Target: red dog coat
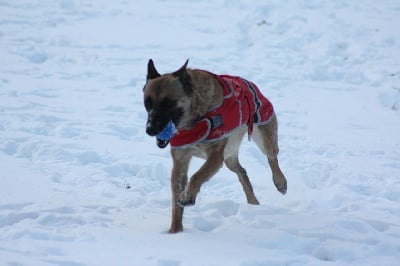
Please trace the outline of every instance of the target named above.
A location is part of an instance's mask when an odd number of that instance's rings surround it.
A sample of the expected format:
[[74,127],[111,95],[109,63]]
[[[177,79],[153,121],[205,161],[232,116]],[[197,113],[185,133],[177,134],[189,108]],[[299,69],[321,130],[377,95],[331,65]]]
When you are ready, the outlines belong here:
[[218,75],[210,73],[216,78],[222,87],[224,92],[224,97],[222,102],[210,110],[205,116],[195,124],[193,128],[189,129],[178,128],[177,131],[170,141],[171,147],[176,148],[183,148],[202,142],[206,143],[228,137],[233,130],[241,126],[248,126],[249,140],[253,129],[253,124],[259,125],[268,123],[274,112],[273,107],[269,100],[263,96],[257,86],[253,83],[242,78],[228,75]]

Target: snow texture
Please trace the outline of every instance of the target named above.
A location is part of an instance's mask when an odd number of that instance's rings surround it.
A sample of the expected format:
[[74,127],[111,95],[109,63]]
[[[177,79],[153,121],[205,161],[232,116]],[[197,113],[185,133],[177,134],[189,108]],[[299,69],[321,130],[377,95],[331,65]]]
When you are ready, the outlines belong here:
[[[396,0],[330,1],[207,1],[138,1],[7,0],[0,3],[0,265],[158,265],[162,266],[191,265],[398,265],[400,256],[400,2]],[[236,176],[224,168],[202,188],[194,207],[186,208],[184,218],[185,232],[173,235],[167,234],[170,221],[170,191],[169,176],[172,163],[167,149],[159,150],[154,139],[145,134],[146,116],[142,100],[148,58],[152,58],[161,73],[174,71],[189,58],[189,67],[206,69],[215,73],[239,75],[255,82],[274,105],[279,120],[280,164],[288,180],[288,194],[283,196],[275,190],[266,159],[252,142],[244,141],[240,157],[251,179],[261,206],[248,206]],[[203,163],[196,159],[190,165],[191,174]]]

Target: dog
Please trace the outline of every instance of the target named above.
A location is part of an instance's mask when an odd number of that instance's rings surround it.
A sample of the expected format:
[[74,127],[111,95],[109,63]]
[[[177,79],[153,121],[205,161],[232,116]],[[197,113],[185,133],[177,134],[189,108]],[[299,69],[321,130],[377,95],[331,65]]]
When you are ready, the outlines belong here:
[[[153,60],[148,60],[146,83],[143,89],[144,97],[144,105],[147,112],[146,133],[153,137],[157,137],[158,146],[162,148],[170,144],[173,163],[171,178],[172,202],[172,219],[169,233],[176,233],[183,230],[182,222],[184,207],[194,205],[202,184],[210,179],[224,164],[237,175],[241,184],[249,204],[259,205],[246,171],[241,165],[238,159],[239,146],[246,132],[252,138],[268,160],[272,173],[272,179],[278,191],[285,195],[287,188],[287,181],[279,166],[277,156],[279,150],[277,133],[278,125],[277,119],[271,103],[261,93],[255,84],[242,78],[228,75],[217,75],[204,70],[187,68],[188,60],[179,69],[174,72],[161,75],[155,68]],[[193,156],[205,159],[204,165],[188,179],[188,170],[190,161]],[[160,139],[161,134],[171,124],[175,126],[170,139]]]

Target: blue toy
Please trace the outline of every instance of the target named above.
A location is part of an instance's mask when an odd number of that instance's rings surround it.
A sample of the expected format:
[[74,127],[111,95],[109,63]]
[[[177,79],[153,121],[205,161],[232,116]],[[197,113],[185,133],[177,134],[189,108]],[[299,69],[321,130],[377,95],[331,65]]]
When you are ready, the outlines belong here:
[[175,134],[176,130],[174,123],[171,120],[167,125],[157,136],[158,139],[163,140],[170,140],[173,136]]
[[176,128],[173,122],[171,120],[164,129],[156,136],[157,140],[157,143],[158,147],[163,148],[164,148],[169,144],[169,140],[173,137],[176,132]]

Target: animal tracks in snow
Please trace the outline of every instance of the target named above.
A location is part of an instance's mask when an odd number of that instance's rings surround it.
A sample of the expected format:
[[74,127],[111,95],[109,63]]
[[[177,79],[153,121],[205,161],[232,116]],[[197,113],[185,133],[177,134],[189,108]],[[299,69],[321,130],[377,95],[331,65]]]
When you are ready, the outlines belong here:
[[121,211],[116,208],[109,208],[102,206],[72,207],[60,207],[53,209],[38,209],[31,204],[20,204],[22,205],[9,207],[0,206],[0,227],[3,232],[2,240],[11,239],[20,239],[25,238],[34,240],[71,242],[76,241],[93,239],[95,236],[85,233],[84,228],[88,227],[92,228],[101,227],[107,227],[113,225],[113,220],[112,215]]
[[15,224],[27,219],[36,219],[39,215],[36,213],[32,212],[29,212],[25,213],[11,213],[7,215],[1,217],[0,227],[4,227],[11,226],[15,225]]

